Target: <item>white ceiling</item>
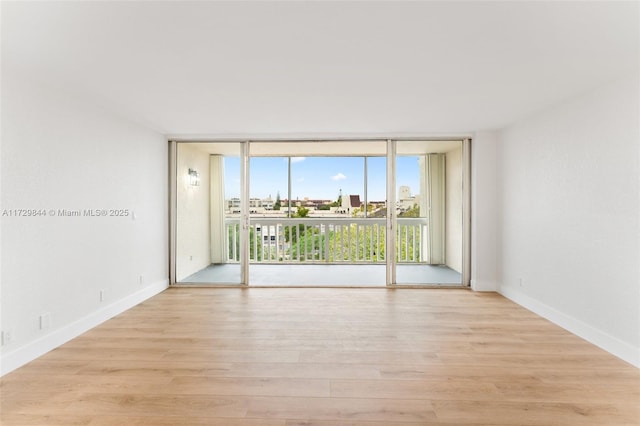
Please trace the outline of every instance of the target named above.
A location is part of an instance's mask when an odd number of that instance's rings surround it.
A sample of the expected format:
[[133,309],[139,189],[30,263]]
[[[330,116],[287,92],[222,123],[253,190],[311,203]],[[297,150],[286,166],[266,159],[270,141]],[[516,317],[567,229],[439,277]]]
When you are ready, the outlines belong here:
[[524,116],[638,70],[639,56],[639,2],[280,2],[77,2],[2,2],[2,60],[3,84],[10,84],[13,75],[29,76],[81,95],[166,135],[427,135],[465,134],[479,129],[500,128]]
[[[292,140],[275,142],[263,141],[251,145],[249,153],[253,156],[372,156],[385,156],[387,152],[387,146],[386,141],[375,140],[349,141],[308,141]],[[396,151],[398,155],[415,155],[435,153],[445,153],[457,149],[462,149],[462,140],[399,140]],[[241,156],[240,144],[226,141],[212,142],[188,142],[182,141],[179,145],[187,145],[207,153],[230,156]]]

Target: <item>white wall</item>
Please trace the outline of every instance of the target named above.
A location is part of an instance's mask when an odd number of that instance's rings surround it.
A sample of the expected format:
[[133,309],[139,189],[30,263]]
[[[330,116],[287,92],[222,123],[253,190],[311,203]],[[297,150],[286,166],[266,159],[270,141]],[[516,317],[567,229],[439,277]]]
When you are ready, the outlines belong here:
[[[210,175],[209,171],[211,155],[197,148],[197,144],[188,144],[182,143],[178,145],[177,162],[177,205],[176,228],[176,279],[180,281],[211,264],[210,241],[211,237],[210,226]],[[190,168],[196,170],[200,177],[200,186],[192,186],[189,182],[188,172]]]
[[[63,90],[43,86],[3,67],[2,84],[2,209],[44,209],[48,215],[43,217],[2,217],[1,330],[12,332],[13,339],[1,348],[1,372],[5,373],[29,361],[116,314],[167,287],[167,144],[162,136],[112,115],[89,102]],[[81,210],[88,209],[128,209],[128,217],[57,217],[57,209]],[[46,313],[50,314],[50,327],[41,331],[39,317]],[[104,301],[100,300],[100,290],[104,290]]]
[[477,131],[474,136],[471,143],[471,279],[471,287],[477,291],[496,291],[498,287],[497,236],[499,231],[498,224],[497,189],[496,165],[498,134],[494,131]]
[[626,360],[640,366],[640,173],[639,160],[640,134],[639,81],[636,75],[557,106],[513,125],[501,132],[499,145],[500,271],[501,281],[500,292]]
[[462,189],[462,147],[445,153],[445,171],[446,175],[445,184],[445,202],[446,206],[445,211],[446,216],[445,223],[445,232],[446,266],[462,274],[462,258],[463,226],[462,204],[463,198]]

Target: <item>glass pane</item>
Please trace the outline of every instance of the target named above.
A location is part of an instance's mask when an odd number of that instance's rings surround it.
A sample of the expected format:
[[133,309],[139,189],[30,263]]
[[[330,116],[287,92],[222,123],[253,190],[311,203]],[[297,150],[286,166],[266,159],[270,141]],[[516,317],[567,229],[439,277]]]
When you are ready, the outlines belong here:
[[396,280],[398,284],[462,285],[462,141],[422,142],[406,142],[398,141],[397,146],[396,169],[396,211],[397,215],[396,236]]
[[[255,240],[255,254],[250,258],[251,286],[298,286],[302,285],[321,286],[384,285],[385,273],[384,243],[386,184],[386,163],[384,157],[375,159],[372,165],[374,176],[366,181],[372,186],[365,191],[365,165],[366,149],[374,148],[373,156],[383,154],[385,144],[334,143],[288,143],[252,143],[250,152],[261,155],[268,150],[274,157],[251,157],[251,201],[256,207],[266,197],[279,191],[281,195],[281,212],[257,209],[251,213],[251,227]],[[338,152],[363,150],[361,155],[335,156]],[[370,196],[376,207],[367,208],[365,202]],[[369,218],[370,213],[380,211],[379,218]],[[289,194],[289,171],[291,190]]]
[[386,180],[387,176],[386,171],[387,164],[386,157],[367,157],[367,218],[384,218],[387,216],[386,190]]
[[276,262],[284,257],[284,238],[280,224],[281,219],[288,216],[288,165],[289,159],[285,157],[252,157],[250,161],[250,196],[249,205],[250,217],[249,240],[249,263]]
[[364,157],[294,157],[292,161],[292,204],[297,210],[301,209],[308,218],[328,214],[323,212],[329,211],[337,216],[354,217],[363,215],[364,165]]
[[224,165],[224,214],[225,230],[223,238],[227,240],[226,249],[226,260],[228,264],[239,264],[241,251],[240,246],[241,200],[242,196],[241,179],[241,161],[240,157],[227,157],[223,157]]
[[240,199],[241,195],[240,154],[240,145],[236,143],[179,143],[177,147],[177,180],[176,253],[176,280],[180,283],[225,284],[241,284],[241,278],[239,241],[240,233]]

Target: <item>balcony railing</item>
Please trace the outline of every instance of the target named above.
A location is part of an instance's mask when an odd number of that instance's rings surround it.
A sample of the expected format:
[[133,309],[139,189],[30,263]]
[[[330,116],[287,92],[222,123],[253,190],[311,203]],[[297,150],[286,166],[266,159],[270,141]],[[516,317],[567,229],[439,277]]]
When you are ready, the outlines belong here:
[[[386,259],[386,218],[251,218],[249,233],[249,259],[251,263],[297,263],[301,262],[324,263],[384,263]],[[403,263],[422,263],[427,258],[426,247],[426,218],[399,218],[396,233],[396,261]],[[228,245],[227,259],[229,263],[240,262],[240,218],[227,218],[225,222]]]

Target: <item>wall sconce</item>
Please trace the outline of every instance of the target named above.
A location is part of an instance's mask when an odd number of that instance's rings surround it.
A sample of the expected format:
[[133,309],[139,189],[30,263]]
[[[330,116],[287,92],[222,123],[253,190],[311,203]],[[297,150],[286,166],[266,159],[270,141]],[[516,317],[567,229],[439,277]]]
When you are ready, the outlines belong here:
[[189,168],[188,172],[189,178],[189,182],[191,186],[199,186],[200,184],[200,178],[199,174],[196,170]]

